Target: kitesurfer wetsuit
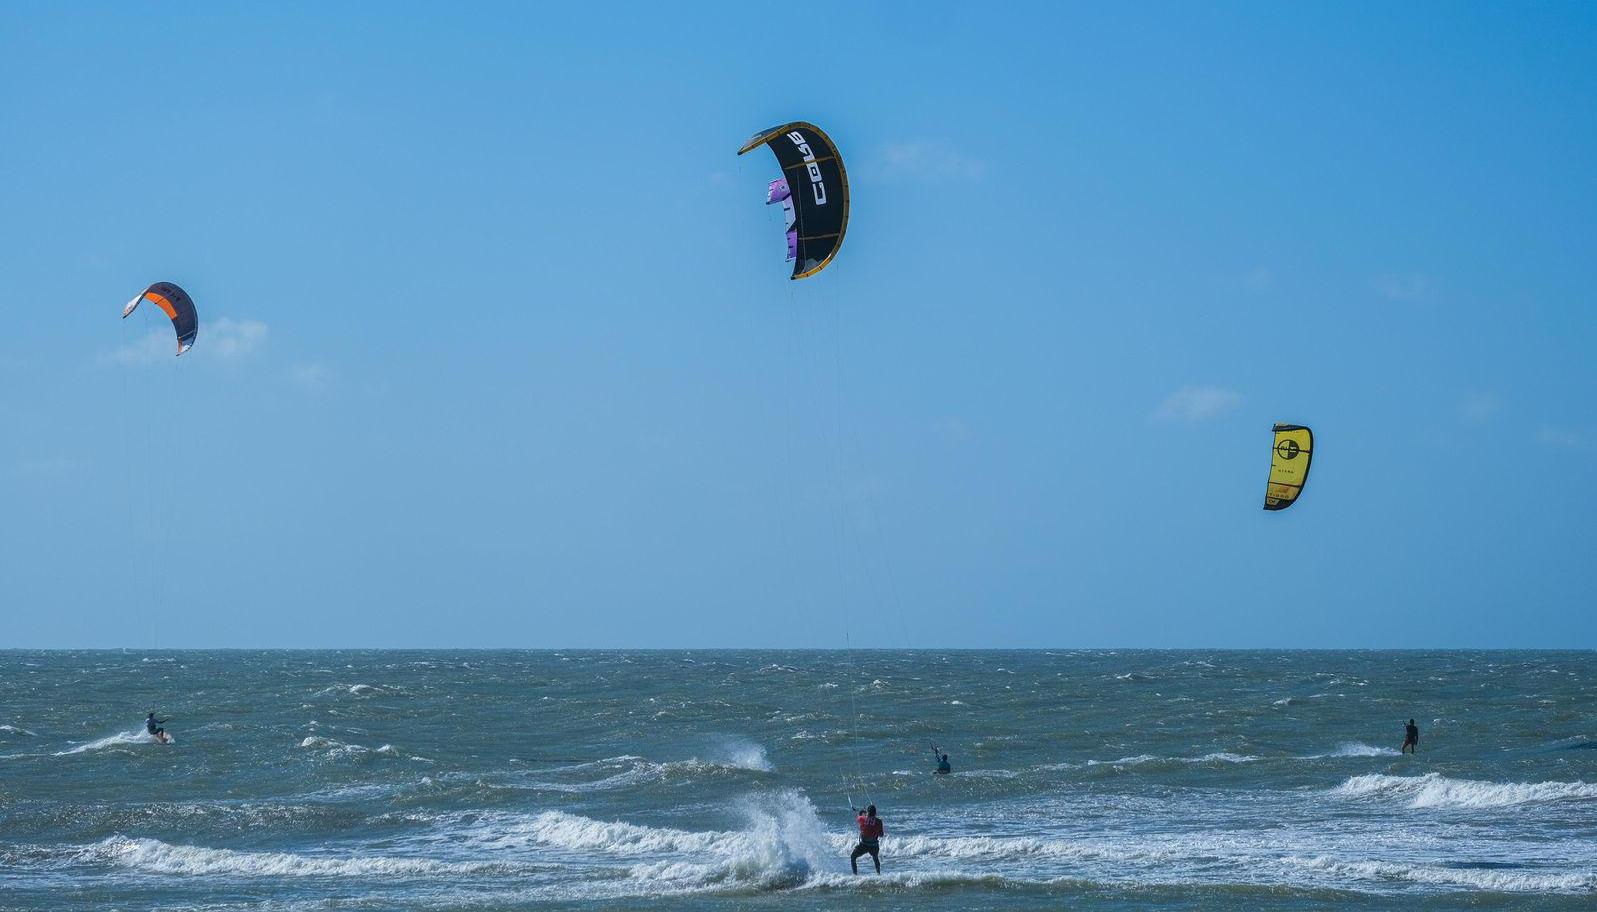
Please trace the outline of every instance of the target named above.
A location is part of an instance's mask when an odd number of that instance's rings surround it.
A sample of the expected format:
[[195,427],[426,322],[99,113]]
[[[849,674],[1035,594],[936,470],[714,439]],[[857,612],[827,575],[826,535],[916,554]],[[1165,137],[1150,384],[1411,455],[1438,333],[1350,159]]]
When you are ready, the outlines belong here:
[[936,772],[939,774],[946,774],[951,773],[951,764],[947,754],[940,752],[939,748],[933,747],[934,754],[937,758],[937,767]]
[[163,726],[167,720],[159,720],[154,717],[153,712],[148,715],[146,722],[147,732],[158,739],[164,740],[165,732]]
[[1419,730],[1413,719],[1411,718],[1405,727],[1405,738],[1400,753],[1404,752],[1413,753],[1417,752],[1417,745],[1419,738]]
[[863,855],[868,854],[872,857],[877,874],[881,874],[880,854],[880,840],[885,831],[882,820],[876,816],[876,807],[872,805],[861,813],[856,808],[860,838],[850,857],[853,873],[858,874],[857,859]]

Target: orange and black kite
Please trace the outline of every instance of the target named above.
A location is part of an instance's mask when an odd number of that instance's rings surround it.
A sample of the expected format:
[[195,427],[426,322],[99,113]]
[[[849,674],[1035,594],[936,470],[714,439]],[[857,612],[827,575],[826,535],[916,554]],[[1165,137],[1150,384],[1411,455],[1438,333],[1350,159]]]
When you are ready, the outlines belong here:
[[159,282],[151,285],[125,306],[122,316],[126,318],[133,313],[140,303],[147,300],[162,310],[171,320],[177,336],[178,348],[177,354],[181,355],[192,347],[197,336],[198,324],[197,311],[191,298],[183,289],[170,282]]

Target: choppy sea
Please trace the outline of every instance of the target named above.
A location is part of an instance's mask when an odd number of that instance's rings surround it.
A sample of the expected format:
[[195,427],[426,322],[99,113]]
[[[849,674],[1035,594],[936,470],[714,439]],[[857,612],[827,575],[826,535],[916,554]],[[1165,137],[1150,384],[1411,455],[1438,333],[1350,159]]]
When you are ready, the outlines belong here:
[[[837,909],[868,901],[872,909],[1597,909],[1597,652],[1040,651],[669,652],[357,651],[0,652],[0,909],[222,910]],[[851,804],[877,803],[886,824],[882,876],[850,874]],[[167,718],[176,743],[157,746],[141,732],[146,710]],[[1413,716],[1423,731],[1418,755],[1398,755],[1403,722]],[[933,743],[950,753],[953,775],[933,775]]]

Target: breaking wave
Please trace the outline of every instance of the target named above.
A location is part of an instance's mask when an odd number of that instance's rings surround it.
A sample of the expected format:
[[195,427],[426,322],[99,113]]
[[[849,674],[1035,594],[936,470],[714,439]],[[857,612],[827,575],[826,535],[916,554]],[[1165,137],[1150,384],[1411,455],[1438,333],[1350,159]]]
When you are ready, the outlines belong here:
[[729,737],[721,740],[714,751],[717,756],[713,762],[736,769],[760,772],[771,772],[774,768],[768,758],[764,747],[750,740],[737,737]]
[[107,863],[154,873],[197,876],[201,875],[243,877],[356,877],[379,876],[417,877],[451,875],[514,874],[528,866],[499,862],[447,862],[433,859],[377,856],[325,857],[279,852],[253,852],[173,844],[150,838],[130,838],[112,837],[81,850],[78,860],[93,863]]
[[322,698],[346,695],[358,697],[367,697],[388,696],[400,693],[397,688],[361,683],[356,683],[352,685],[335,684],[324,687],[314,694],[312,698]]
[[1415,777],[1369,774],[1352,777],[1332,791],[1339,796],[1358,799],[1370,798],[1406,800],[1410,808],[1444,808],[1485,809],[1557,802],[1597,800],[1597,785],[1577,782],[1506,783],[1453,779],[1433,772]]
[[656,762],[632,754],[549,768],[526,782],[533,789],[572,793],[595,792],[657,784],[689,782],[718,777],[746,777],[750,773],[766,773],[773,769],[762,746],[739,739],[729,739],[714,747],[715,759],[692,758],[684,760]]
[[739,805],[746,825],[737,831],[693,831],[592,818],[554,809],[528,817],[516,814],[465,815],[446,830],[446,838],[453,844],[466,844],[498,853],[524,851],[535,847],[583,857],[609,856],[626,862],[629,879],[646,883],[639,890],[688,891],[725,888],[758,889],[792,888],[805,884],[825,862],[835,866],[847,839],[825,829],[813,804],[799,791],[788,790],[745,797]]
[[322,752],[323,756],[330,758],[371,756],[375,757],[396,758],[402,756],[399,750],[388,744],[384,744],[374,749],[357,744],[341,742],[327,737],[313,735],[305,737],[298,746],[303,749]]
[[1196,757],[1169,757],[1144,754],[1124,757],[1109,761],[1089,760],[1080,765],[1088,767],[1109,766],[1116,767],[1150,765],[1192,765],[1235,764],[1256,762],[1262,758],[1249,755],[1241,755],[1229,752],[1214,752]]
[[1492,866],[1462,867],[1361,860],[1350,861],[1321,856],[1308,857],[1286,856],[1283,861],[1326,874],[1358,880],[1397,881],[1435,886],[1515,893],[1580,893],[1597,889],[1597,873],[1580,873],[1558,874]]

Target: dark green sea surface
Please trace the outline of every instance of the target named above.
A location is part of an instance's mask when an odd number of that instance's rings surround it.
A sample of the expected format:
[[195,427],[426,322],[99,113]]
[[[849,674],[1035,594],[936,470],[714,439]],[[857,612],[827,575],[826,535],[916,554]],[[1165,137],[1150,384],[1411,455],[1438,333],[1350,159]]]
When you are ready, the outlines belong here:
[[[0,652],[0,909],[326,910],[447,909],[881,909],[1597,909],[1597,652],[1215,652],[1058,650],[1002,652],[598,652],[392,651]],[[878,804],[887,826],[881,877],[848,872],[852,803]],[[157,746],[141,732],[145,711],[169,718],[176,744]],[[1418,756],[1398,755],[1403,722],[1414,716],[1423,731]],[[933,776],[933,743],[950,751],[954,774]]]

